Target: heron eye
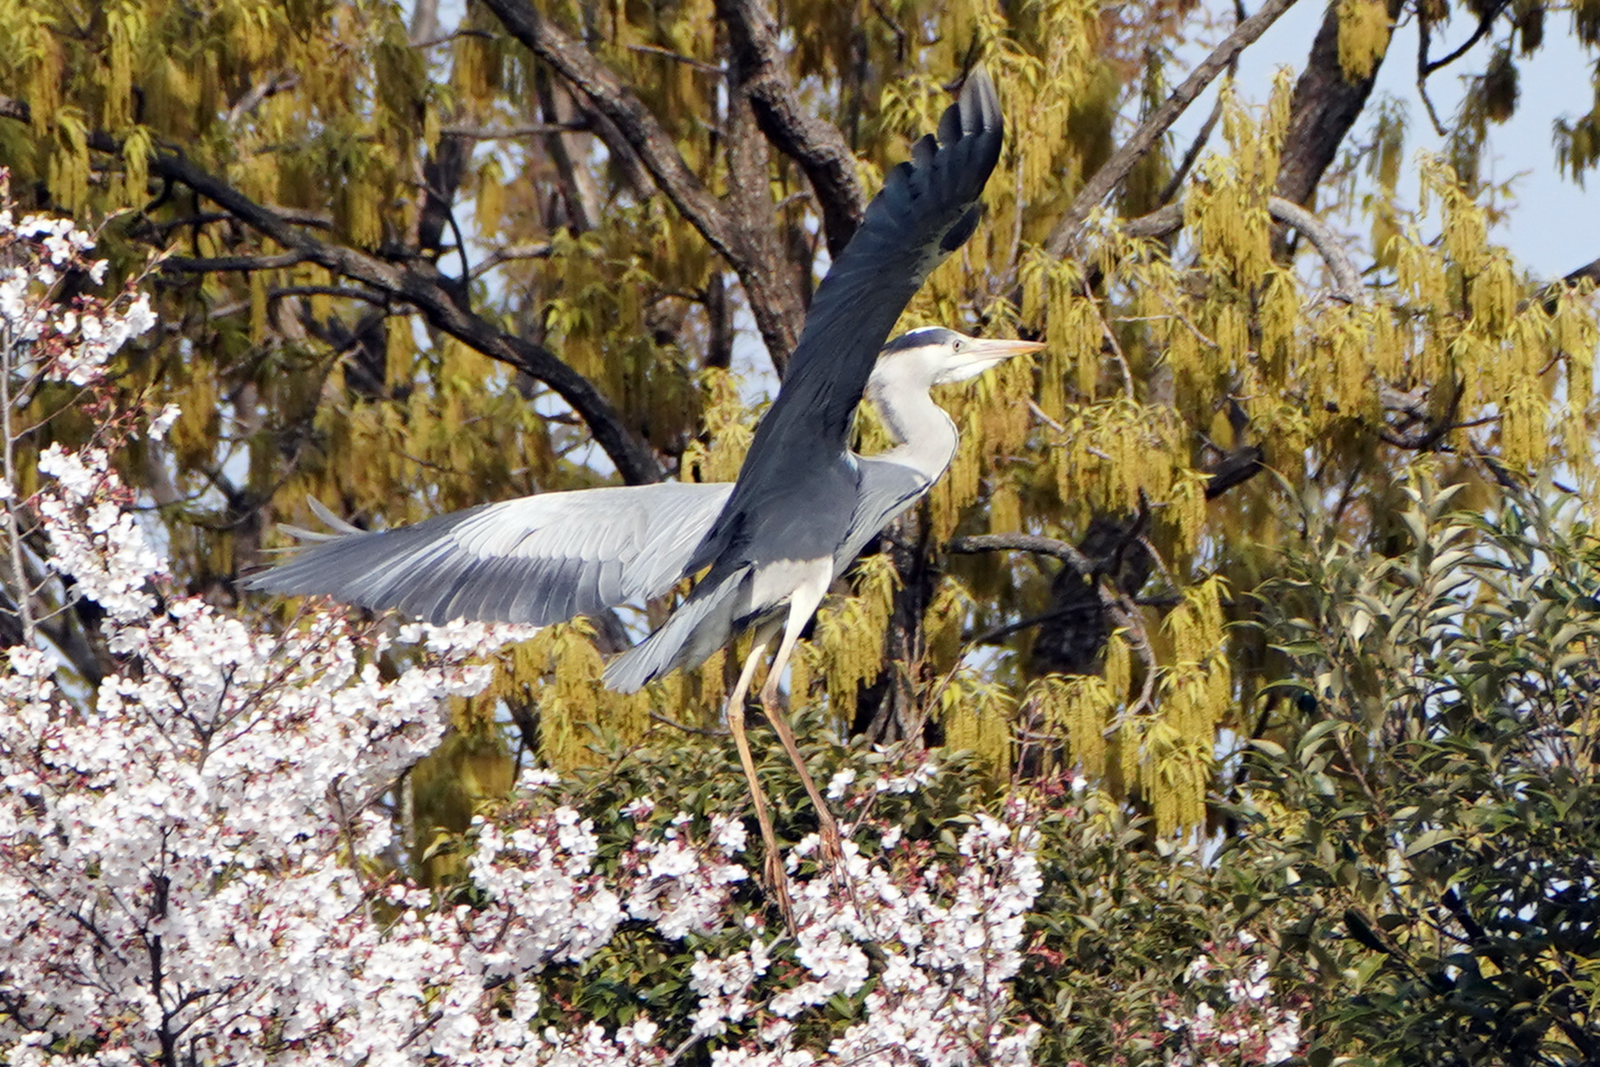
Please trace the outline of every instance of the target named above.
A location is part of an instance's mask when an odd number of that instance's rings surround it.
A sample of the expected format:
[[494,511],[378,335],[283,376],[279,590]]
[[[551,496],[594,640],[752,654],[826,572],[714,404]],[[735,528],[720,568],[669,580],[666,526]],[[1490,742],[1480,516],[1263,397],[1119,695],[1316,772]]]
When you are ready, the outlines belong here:
[[964,346],[964,341],[959,339],[954,341],[952,347],[954,352],[959,352],[963,350]]

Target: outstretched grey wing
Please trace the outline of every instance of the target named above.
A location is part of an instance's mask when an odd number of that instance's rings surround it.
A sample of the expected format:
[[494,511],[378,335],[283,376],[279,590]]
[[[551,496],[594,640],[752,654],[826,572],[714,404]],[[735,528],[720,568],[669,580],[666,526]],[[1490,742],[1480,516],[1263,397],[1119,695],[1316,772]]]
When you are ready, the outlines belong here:
[[308,545],[287,562],[245,580],[248,588],[288,595],[322,594],[372,609],[395,608],[438,625],[455,618],[543,625],[663,593],[683,576],[690,559],[731,492],[732,484],[662,483],[644,486],[612,487],[538,495],[477,507],[382,532],[349,532]]
[[767,500],[817,496],[819,470],[843,457],[854,415],[876,359],[901,313],[932,270],[973,234],[979,218],[978,199],[999,158],[1004,132],[997,92],[982,68],[972,71],[956,104],[945,111],[936,136],[925,136],[913,147],[912,160],[893,169],[865,214],[863,223],[819,286],[777,398],[759,426],[729,504],[695,563],[710,563],[728,543],[743,538],[747,519],[768,513]]

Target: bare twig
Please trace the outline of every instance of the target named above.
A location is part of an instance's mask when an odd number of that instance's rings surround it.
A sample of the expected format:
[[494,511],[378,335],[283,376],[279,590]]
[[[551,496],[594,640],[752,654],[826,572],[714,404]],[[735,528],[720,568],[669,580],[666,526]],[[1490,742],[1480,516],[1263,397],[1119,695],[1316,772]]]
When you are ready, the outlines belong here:
[[1419,95],[1424,103],[1425,109],[1437,135],[1441,138],[1447,136],[1447,131],[1440,119],[1427,88],[1428,66],[1428,53],[1430,42],[1432,21],[1425,12],[1419,12],[1418,21],[1418,53],[1416,83]]
[[730,731],[690,726],[655,712],[651,712],[650,717],[652,721],[683,732],[701,736],[723,738],[730,736]]
[[231,124],[252,111],[263,102],[273,96],[298,86],[300,79],[296,73],[280,72],[251,87],[230,109],[225,116],[225,122]]
[[[290,297],[322,295],[343,299],[352,299],[379,306],[386,304],[389,298],[385,295],[351,287],[312,285],[273,287],[266,292],[266,299],[270,302]],[[204,317],[209,321],[224,318],[248,310],[253,302],[249,300],[240,300],[211,309]],[[183,329],[182,322],[174,322],[168,327],[173,333]]]
[[1065,433],[1066,429],[1064,425],[1052,418],[1038,405],[1036,401],[1031,398],[1027,402],[1029,410],[1038,420],[1059,433]]
[[706,63],[695,58],[672,50],[657,46],[637,43],[628,45],[629,50],[640,53],[657,55],[691,67],[704,73],[719,76],[725,75],[725,71],[720,67]]
[[[1199,155],[1208,142],[1221,115],[1224,101],[1223,95],[1219,93],[1210,112],[1185,153],[1178,167],[1161,192],[1159,200],[1163,205],[1172,201],[1198,160]],[[1232,66],[1236,68],[1236,61]]]
[[[11,390],[13,358],[18,343],[10,322],[0,325],[0,434],[3,438],[3,467],[0,471],[14,495],[20,482],[15,465],[15,448],[16,436],[13,425],[13,400]],[[23,557],[23,536],[17,513],[17,502],[13,499],[5,504],[5,523],[12,573],[17,583],[15,602],[23,646],[33,647],[36,639],[30,592],[26,587],[26,570]]]
[[548,242],[536,242],[509,246],[496,250],[476,265],[470,272],[470,276],[475,278],[505,263],[534,259],[548,259],[552,253],[552,245]]
[[471,140],[504,140],[585,131],[589,129],[589,123],[580,120],[568,123],[529,123],[512,126],[486,126],[455,124],[440,127],[443,135],[462,137]]

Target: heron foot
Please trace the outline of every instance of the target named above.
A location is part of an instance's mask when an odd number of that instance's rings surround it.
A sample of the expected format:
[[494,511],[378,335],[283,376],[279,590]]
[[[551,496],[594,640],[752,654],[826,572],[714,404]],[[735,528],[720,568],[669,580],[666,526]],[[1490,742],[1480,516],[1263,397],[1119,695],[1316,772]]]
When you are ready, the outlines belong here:
[[792,900],[788,890],[787,874],[782,853],[774,847],[767,847],[765,851],[763,870],[764,887],[777,905],[784,922],[791,933],[797,933]]

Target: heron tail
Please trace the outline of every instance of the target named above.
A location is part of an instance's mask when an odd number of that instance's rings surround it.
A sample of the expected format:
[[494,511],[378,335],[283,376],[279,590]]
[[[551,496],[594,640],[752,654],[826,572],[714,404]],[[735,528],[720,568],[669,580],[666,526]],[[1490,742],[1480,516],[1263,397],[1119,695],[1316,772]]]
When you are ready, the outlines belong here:
[[697,666],[717,650],[725,646],[739,624],[746,598],[741,595],[751,571],[749,566],[740,566],[720,578],[708,574],[662,626],[637,645],[613,659],[604,671],[603,681],[611,689],[627,693],[636,692],[649,682],[679,668],[687,669]]

